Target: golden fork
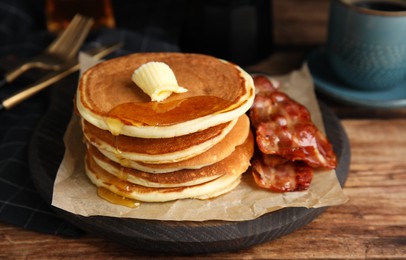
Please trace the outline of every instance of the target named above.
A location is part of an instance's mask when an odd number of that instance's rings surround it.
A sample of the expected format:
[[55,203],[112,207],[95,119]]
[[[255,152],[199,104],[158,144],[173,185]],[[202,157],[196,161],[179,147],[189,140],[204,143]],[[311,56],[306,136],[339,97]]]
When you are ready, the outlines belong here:
[[[32,96],[51,85],[55,83],[76,71],[79,70],[80,66],[78,58],[74,58],[66,64],[59,71],[51,72],[43,78],[34,83],[22,90],[14,94],[0,102],[0,111],[4,109],[7,110],[11,108]],[[94,49],[87,51],[87,54],[98,60],[104,57],[118,49],[123,45],[119,42],[94,48]]]
[[67,62],[76,56],[81,46],[89,32],[91,27],[93,24],[93,19],[85,17],[81,15],[76,15],[72,20],[66,29],[55,41],[50,44],[44,52],[25,63],[8,72],[4,75],[4,79],[0,82],[0,86],[13,81],[23,73],[32,68],[39,68],[49,70],[58,70]]

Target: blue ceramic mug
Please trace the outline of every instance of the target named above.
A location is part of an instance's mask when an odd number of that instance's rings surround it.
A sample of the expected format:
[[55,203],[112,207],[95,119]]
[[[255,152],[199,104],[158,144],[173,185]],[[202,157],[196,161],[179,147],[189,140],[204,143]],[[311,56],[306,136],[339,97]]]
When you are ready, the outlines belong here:
[[336,75],[346,83],[355,88],[369,90],[374,90],[394,87],[400,84],[406,84],[406,0],[331,0],[328,32],[327,51],[331,66]]

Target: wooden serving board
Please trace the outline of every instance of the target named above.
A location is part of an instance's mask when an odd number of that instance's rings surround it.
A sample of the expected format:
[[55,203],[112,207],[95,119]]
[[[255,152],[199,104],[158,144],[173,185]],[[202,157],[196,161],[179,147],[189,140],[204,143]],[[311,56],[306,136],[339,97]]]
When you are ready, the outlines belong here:
[[[67,212],[57,208],[54,209],[65,219],[86,231],[131,247],[136,249],[181,254],[195,254],[237,250],[275,239],[281,236],[292,232],[310,222],[323,212],[325,208],[310,209],[298,207],[296,208],[287,208],[266,214],[254,220],[237,222],[231,221],[213,221],[195,222],[163,221],[106,217],[100,216],[84,217]],[[52,197],[53,183],[64,152],[63,137],[67,125],[71,116],[73,104],[73,98],[77,83],[77,74],[58,83],[55,87],[50,108],[46,114],[33,135],[30,145],[29,155],[32,178],[39,191],[46,201],[51,203]],[[338,159],[337,175],[341,185],[345,183],[348,174],[350,159],[350,152],[349,143],[345,132],[338,119],[329,108],[321,103],[321,108],[327,134],[332,143]]]

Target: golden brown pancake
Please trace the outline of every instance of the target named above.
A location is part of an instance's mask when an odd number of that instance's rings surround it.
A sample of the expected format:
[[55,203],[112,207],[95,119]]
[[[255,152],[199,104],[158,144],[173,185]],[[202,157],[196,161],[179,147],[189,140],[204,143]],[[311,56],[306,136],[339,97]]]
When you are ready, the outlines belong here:
[[154,174],[156,173],[149,173],[124,167],[112,161],[99,152],[96,148],[90,146],[87,152],[87,156],[88,160],[93,160],[97,163],[99,167],[123,180],[136,184],[149,187],[170,187],[189,186],[198,184],[209,181],[229,172],[232,172],[234,167],[242,160],[246,160],[242,164],[247,164],[249,160],[245,159],[251,157],[253,153],[253,138],[251,133],[242,145],[237,146],[233,153],[224,159],[216,163],[197,169],[187,169],[164,173]]
[[[245,113],[253,104],[255,93],[253,79],[239,67],[226,61],[202,54],[166,53],[138,53],[103,62],[91,68],[82,75],[75,97],[75,110],[82,120],[82,128],[87,144],[87,153],[85,161],[85,170],[88,177],[97,187],[106,189],[118,195],[141,201],[152,202],[161,202],[187,198],[205,199],[215,197],[230,191],[236,187],[240,181],[241,175],[248,169],[253,151],[253,138],[249,125],[249,120]],[[173,71],[179,85],[187,89],[186,93],[173,94],[161,102],[151,102],[149,97],[132,81],[131,74],[142,65],[151,61],[166,63]]]
[[[252,104],[254,97],[254,87],[252,78],[238,66],[207,55],[174,53],[138,53],[103,62],[89,69],[81,77],[76,97],[76,104],[79,114],[87,121],[99,128],[113,132],[111,133],[146,138],[165,138],[193,133],[231,120],[238,117],[246,112]],[[132,82],[131,75],[136,68],[149,61],[159,61],[168,64],[174,72],[180,86],[187,88],[189,92],[178,94],[173,94],[166,100],[162,102],[150,102],[148,96]]]
[[158,173],[170,172],[185,169],[197,169],[217,162],[222,160],[228,156],[234,151],[236,146],[241,145],[247,138],[250,131],[249,127],[250,123],[247,116],[243,114],[239,119],[231,131],[226,135],[224,139],[205,152],[191,158],[177,162],[171,163],[151,164],[125,159],[120,155],[115,154],[99,147],[100,152],[111,160],[120,164],[123,166],[147,172]]
[[91,143],[100,149],[114,154],[117,158],[152,163],[170,163],[184,160],[193,157],[206,151],[218,143],[231,131],[238,120],[234,120],[230,122],[219,125],[194,133],[176,137],[155,139],[130,137],[124,135],[114,136],[108,131],[100,129],[82,120],[82,126],[84,135],[87,141]]
[[[213,165],[205,167],[201,169],[181,171],[175,173],[161,174],[142,173],[137,171],[120,166],[104,157],[100,159],[101,154],[95,155],[96,160],[92,159],[94,154],[89,153],[86,159],[86,173],[92,182],[98,187],[106,188],[114,193],[122,196],[140,201],[153,202],[161,202],[187,198],[192,198],[205,199],[215,197],[225,193],[236,187],[240,180],[241,175],[246,171],[249,166],[249,161],[253,153],[253,138],[251,133],[243,145],[238,146],[234,153],[222,161]],[[100,166],[98,160],[118,168],[119,177],[118,177],[104,169],[105,165]],[[204,182],[195,181],[203,177],[212,176],[217,176]],[[133,183],[134,182],[142,182],[143,185]],[[144,185],[150,185],[156,187],[149,187]],[[126,172],[120,174],[120,170]]]

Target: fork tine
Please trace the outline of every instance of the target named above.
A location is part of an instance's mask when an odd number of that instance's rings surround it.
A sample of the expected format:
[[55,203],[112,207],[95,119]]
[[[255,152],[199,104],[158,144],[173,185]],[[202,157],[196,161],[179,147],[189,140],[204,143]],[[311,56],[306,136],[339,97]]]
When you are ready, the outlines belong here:
[[93,20],[91,19],[84,19],[79,23],[78,28],[79,29],[75,31],[72,36],[61,44],[57,51],[59,51],[59,54],[69,59],[76,55],[78,51],[88,34],[93,24]]
[[61,35],[48,46],[44,52],[36,57],[32,58],[32,60],[21,64],[17,67],[7,72],[4,76],[5,80],[0,81],[0,87],[6,83],[14,80],[26,71],[34,67],[52,69],[57,69],[63,62],[68,60],[75,56],[86,37],[93,23],[93,20],[80,15],[76,15],[67,28]]
[[73,31],[75,31],[78,26],[78,25],[83,18],[83,16],[79,15],[75,15],[75,16],[72,20],[68,26],[58,38],[56,39],[47,47],[46,51],[52,53],[64,42],[68,37],[69,39]]
[[90,30],[90,29],[93,24],[93,19],[89,18],[83,16],[78,14],[74,18],[62,35],[47,49],[47,52],[66,57],[68,54],[69,57],[75,55]]

